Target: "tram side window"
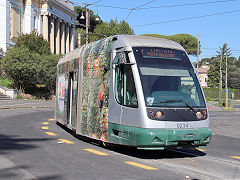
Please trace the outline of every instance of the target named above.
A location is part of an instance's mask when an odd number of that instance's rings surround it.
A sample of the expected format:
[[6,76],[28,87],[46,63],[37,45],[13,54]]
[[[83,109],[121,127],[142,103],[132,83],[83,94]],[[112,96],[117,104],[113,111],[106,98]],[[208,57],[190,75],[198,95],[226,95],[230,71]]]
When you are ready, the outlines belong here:
[[131,67],[131,66],[127,65],[129,66],[125,66],[125,76],[124,74],[125,78],[124,79],[126,83],[126,90],[123,92],[127,92],[126,93],[124,97],[124,105],[132,107],[136,107],[138,106],[137,101],[137,97],[135,85],[132,72]]
[[115,85],[115,97],[118,103],[121,104],[122,104],[123,91],[122,88],[123,87],[122,84],[122,76],[123,78],[122,74],[121,69],[119,65],[117,65],[116,68],[116,73],[115,78],[116,76]]
[[118,103],[125,106],[132,107],[138,107],[136,90],[132,72],[131,65],[128,65],[123,64],[119,65],[116,65],[115,72],[116,72],[115,77],[115,97]]

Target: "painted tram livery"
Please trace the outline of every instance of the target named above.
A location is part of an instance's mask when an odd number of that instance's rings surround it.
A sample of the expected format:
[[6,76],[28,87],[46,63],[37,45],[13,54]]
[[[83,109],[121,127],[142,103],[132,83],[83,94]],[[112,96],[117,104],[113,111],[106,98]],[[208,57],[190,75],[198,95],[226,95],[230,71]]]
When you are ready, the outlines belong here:
[[109,143],[134,146],[140,149],[162,149],[175,147],[194,146],[192,147],[204,146],[210,143],[212,132],[209,126],[209,117],[204,95],[201,87],[197,78],[196,73],[183,47],[175,42],[164,39],[150,37],[127,35],[114,36],[91,43],[76,49],[60,59],[57,68],[57,90],[56,118],[58,122],[66,126],[74,131],[78,134]]

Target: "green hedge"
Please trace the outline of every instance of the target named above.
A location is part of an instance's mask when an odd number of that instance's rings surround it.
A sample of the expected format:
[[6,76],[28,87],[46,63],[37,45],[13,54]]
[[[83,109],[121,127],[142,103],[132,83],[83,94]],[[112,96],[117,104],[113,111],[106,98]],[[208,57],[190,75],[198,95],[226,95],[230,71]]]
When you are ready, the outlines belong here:
[[[206,96],[207,101],[218,101],[219,91],[219,89],[217,88],[203,88],[205,96]],[[228,96],[230,100],[231,98],[232,100],[232,92],[234,92],[234,99],[240,99],[240,89],[230,89],[229,92]],[[225,99],[225,89],[223,89],[222,92],[222,99]]]

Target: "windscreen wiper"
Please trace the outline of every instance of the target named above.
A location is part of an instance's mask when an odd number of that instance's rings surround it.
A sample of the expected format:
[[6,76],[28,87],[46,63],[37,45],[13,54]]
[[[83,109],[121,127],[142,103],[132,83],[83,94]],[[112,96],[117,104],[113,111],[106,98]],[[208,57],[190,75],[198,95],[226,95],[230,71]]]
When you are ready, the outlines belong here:
[[168,100],[164,101],[160,101],[155,103],[151,103],[154,104],[164,103],[177,102],[182,102],[194,113],[196,113],[195,109],[190,105],[184,101],[182,100]]

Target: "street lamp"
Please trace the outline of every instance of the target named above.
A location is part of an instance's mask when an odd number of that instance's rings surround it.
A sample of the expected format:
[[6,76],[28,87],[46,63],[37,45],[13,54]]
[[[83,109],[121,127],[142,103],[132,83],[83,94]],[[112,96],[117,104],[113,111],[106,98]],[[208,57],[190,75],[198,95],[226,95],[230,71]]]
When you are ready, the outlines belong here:
[[[87,7],[86,9],[86,44],[88,44],[88,29],[90,26],[90,18],[89,13]],[[81,20],[85,19],[84,15],[83,14],[83,10],[80,18],[81,19],[83,19]],[[100,20],[97,14],[97,18],[94,20],[99,21]]]

